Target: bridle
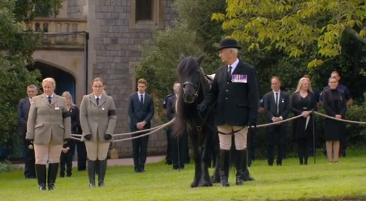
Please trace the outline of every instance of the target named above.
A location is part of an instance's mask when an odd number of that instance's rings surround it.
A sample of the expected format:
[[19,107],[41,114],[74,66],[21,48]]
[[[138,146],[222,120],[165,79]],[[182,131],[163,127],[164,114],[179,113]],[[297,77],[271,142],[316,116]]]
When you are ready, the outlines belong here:
[[197,97],[198,95],[201,83],[199,80],[198,84],[193,84],[192,82],[188,81],[187,81],[183,83],[183,88],[182,86],[183,91],[183,95],[185,95],[185,87],[188,85],[192,86],[195,90],[194,96]]
[[188,84],[189,85],[193,87],[195,91],[194,96],[197,97],[201,86],[201,80],[202,82],[201,78],[203,74],[202,69],[201,67],[199,73],[200,74],[200,78],[198,82],[198,84],[195,84],[189,81],[184,82],[182,86],[183,92],[183,96],[185,96],[185,88]]

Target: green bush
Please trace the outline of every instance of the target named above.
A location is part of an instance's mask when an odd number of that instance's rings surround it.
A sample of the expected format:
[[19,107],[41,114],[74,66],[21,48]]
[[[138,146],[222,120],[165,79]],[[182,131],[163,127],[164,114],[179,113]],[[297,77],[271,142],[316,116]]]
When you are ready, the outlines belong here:
[[9,161],[5,160],[6,161],[0,161],[0,173],[9,172],[19,169],[19,168],[16,167],[12,165],[11,164]]

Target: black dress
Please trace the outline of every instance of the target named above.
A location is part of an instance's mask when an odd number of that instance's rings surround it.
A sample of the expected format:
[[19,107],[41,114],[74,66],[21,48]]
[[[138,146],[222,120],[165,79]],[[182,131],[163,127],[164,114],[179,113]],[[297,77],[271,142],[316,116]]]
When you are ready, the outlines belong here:
[[[325,93],[324,97],[326,97],[324,101],[324,108],[326,112],[326,114],[330,116],[335,117],[335,115],[342,115],[342,118],[344,118],[346,107],[345,100],[342,93],[340,92],[336,89],[332,90],[330,90]],[[345,131],[345,123],[343,122],[327,118],[326,117],[325,124],[325,137],[326,141],[339,141],[341,137],[341,135],[343,135]]]
[[[316,99],[313,93],[307,93],[309,94],[305,97],[301,97],[299,93],[297,92],[292,95],[291,102],[292,107],[291,108],[295,116],[301,115],[300,114],[304,111],[316,110]],[[293,121],[293,136],[295,141],[300,140],[302,140],[308,138],[312,139],[313,125],[313,114],[311,114],[309,120],[306,118],[301,117],[294,120]],[[308,122],[306,126],[306,124],[307,120]]]

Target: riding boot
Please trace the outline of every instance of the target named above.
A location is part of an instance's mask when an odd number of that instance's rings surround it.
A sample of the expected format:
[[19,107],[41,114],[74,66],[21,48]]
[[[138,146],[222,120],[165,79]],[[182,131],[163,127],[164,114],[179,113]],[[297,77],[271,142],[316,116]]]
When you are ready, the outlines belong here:
[[93,187],[91,188],[95,187],[95,177],[96,169],[95,171],[96,167],[96,161],[94,161],[88,160],[88,171],[89,183],[89,187]]
[[103,160],[100,160],[99,163],[99,167],[98,182],[98,186],[100,187],[104,187],[105,185],[104,180],[106,172],[107,164],[107,159]]
[[59,165],[59,163],[51,163],[49,164],[48,173],[48,189],[51,190],[55,190],[55,184],[58,171]]
[[36,175],[37,177],[39,188],[39,190],[44,191],[46,190],[46,165],[40,164],[35,164]]
[[95,162],[95,174],[97,174],[98,176],[99,172],[99,161],[98,158]]
[[243,155],[244,175],[244,181],[254,181],[254,178],[251,177],[250,174],[248,167],[248,150],[247,148],[243,150],[243,153],[244,157]]
[[219,163],[219,167],[220,183],[222,187],[229,187],[228,178],[229,163],[227,163],[228,159],[230,155],[230,150],[220,150]]
[[236,162],[235,160],[236,168],[236,185],[244,185],[244,173],[245,169],[244,164],[244,150],[235,150],[236,154]]

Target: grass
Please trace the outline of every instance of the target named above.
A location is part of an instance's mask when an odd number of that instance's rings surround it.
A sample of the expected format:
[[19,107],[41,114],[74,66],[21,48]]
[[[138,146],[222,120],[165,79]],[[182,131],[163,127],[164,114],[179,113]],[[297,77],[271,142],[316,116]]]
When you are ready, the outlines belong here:
[[299,166],[296,158],[285,159],[282,167],[275,166],[271,167],[267,166],[265,160],[256,160],[250,169],[252,175],[257,181],[246,182],[244,186],[235,186],[234,172],[230,172],[229,178],[231,186],[227,188],[223,188],[216,184],[212,187],[190,189],[190,184],[194,175],[193,164],[187,165],[185,169],[179,172],[173,171],[171,166],[165,166],[163,161],[159,163],[147,165],[145,174],[135,174],[132,167],[109,167],[107,171],[106,182],[107,187],[92,189],[88,187],[87,173],[74,171],[72,178],[58,178],[56,183],[57,191],[40,192],[37,188],[36,180],[25,180],[21,170],[0,174],[0,201],[25,200],[30,201],[49,200],[56,201],[60,200],[85,201],[91,200],[110,201],[120,200],[137,201],[149,200],[154,201],[209,201],[218,200],[222,201],[265,200],[366,200],[366,162],[365,158],[366,150],[349,150],[346,158],[341,158],[339,164],[328,164],[326,158],[319,153],[315,165],[312,157],[308,166]]

